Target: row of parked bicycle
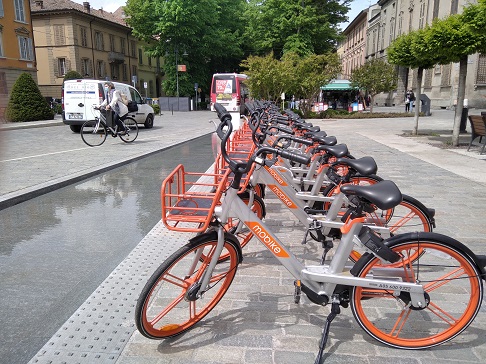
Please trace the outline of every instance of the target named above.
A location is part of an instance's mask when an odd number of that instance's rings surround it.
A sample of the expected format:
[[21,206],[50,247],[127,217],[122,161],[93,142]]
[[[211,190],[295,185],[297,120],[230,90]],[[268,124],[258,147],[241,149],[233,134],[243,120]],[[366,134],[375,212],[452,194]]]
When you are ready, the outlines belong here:
[[[192,327],[212,310],[228,290],[244,257],[244,247],[251,241],[260,241],[295,279],[294,301],[298,303],[304,293],[311,302],[320,305],[331,304],[331,312],[326,321],[316,363],[321,362],[331,322],[340,311],[340,307],[350,307],[357,322],[370,336],[389,346],[405,349],[422,349],[436,346],[454,338],[469,326],[481,307],[485,275],[486,257],[476,255],[459,241],[432,231],[435,226],[434,211],[412,197],[402,194],[395,184],[378,176],[376,163],[372,157],[353,158],[345,144],[338,144],[336,138],[301,119],[289,109],[282,113],[272,104],[255,101],[246,105],[248,112],[243,126],[234,132],[230,114],[219,104],[215,105],[220,122],[215,132],[221,140],[220,150],[211,173],[188,173],[181,164],[164,180],[161,191],[163,223],[170,230],[194,233],[194,237],[162,264],[150,278],[142,291],[136,307],[136,322],[138,330],[145,336],[154,339],[162,339],[181,334]],[[266,213],[265,195],[270,190],[293,214],[305,231],[302,242],[313,240],[322,246],[322,252],[312,265],[303,263],[264,221]]]

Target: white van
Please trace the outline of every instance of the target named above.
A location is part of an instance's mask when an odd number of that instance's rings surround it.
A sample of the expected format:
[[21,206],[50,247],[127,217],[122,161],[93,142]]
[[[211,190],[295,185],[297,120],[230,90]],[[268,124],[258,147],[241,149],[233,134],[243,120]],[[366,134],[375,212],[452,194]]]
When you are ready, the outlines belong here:
[[[107,81],[86,79],[79,79],[77,80],[68,80],[64,81],[62,92],[63,122],[69,126],[73,132],[79,132],[82,125],[85,121],[95,119],[92,106],[101,104],[105,97],[103,85]],[[129,115],[135,119],[138,124],[143,124],[147,128],[152,128],[154,119],[154,111],[152,107],[144,102],[138,91],[130,85],[116,82],[112,82],[116,90],[120,90],[131,100],[136,101],[139,110],[135,112],[129,112]]]

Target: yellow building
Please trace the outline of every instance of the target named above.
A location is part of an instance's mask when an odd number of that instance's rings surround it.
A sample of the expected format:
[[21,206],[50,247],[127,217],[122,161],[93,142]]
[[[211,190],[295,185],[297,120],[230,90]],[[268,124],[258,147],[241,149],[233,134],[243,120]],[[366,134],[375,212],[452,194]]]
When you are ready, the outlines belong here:
[[12,87],[19,75],[24,72],[30,73],[35,81],[37,71],[35,58],[33,34],[30,9],[28,0],[0,0],[0,119],[3,118],[5,108],[8,102]]
[[109,80],[132,84],[133,76],[138,76],[139,71],[138,48],[136,38],[131,35],[131,29],[126,24],[119,12],[111,13],[103,10],[92,9],[88,1],[81,5],[68,0],[31,0],[32,21],[34,33],[36,57],[38,61],[38,84],[43,95],[57,98],[61,98],[61,88],[64,76],[69,70],[74,70],[80,73],[83,77],[92,79]]

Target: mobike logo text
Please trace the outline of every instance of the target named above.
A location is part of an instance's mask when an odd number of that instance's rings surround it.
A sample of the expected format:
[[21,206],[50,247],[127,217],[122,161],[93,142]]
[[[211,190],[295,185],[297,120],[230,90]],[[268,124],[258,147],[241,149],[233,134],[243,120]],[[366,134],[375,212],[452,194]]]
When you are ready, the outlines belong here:
[[273,169],[268,167],[269,166],[265,166],[265,170],[266,169],[268,173],[270,173],[275,180],[282,186],[286,186],[288,185]]
[[291,209],[296,209],[297,207],[288,197],[277,185],[267,185],[270,189],[286,206]]
[[271,236],[258,222],[245,222],[246,225],[249,226],[254,235],[268,247],[277,257],[282,258],[289,258],[288,253],[282,249],[282,248]]

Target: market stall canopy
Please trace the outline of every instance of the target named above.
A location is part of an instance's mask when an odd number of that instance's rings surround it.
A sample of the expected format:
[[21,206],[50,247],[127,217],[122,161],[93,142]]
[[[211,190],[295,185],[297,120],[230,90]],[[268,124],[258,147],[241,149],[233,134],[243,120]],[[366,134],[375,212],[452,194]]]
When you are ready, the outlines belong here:
[[351,86],[351,82],[348,80],[335,80],[324,86],[321,86],[321,90],[328,91],[340,91],[351,90],[356,89]]

